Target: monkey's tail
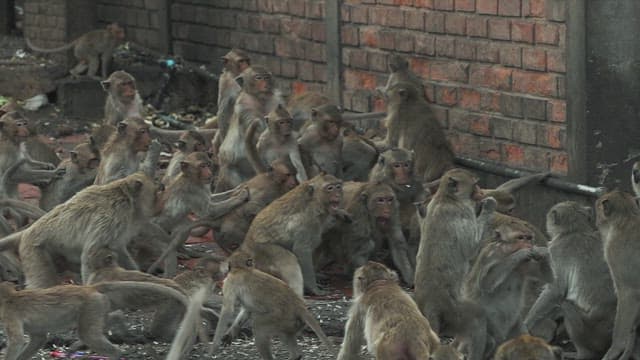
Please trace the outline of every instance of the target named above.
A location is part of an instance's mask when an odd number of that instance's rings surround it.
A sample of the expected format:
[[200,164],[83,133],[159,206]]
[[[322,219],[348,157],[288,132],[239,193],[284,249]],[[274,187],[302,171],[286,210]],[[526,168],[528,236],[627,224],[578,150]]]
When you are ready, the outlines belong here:
[[0,239],[0,251],[10,250],[14,251],[18,254],[18,249],[22,234],[24,230],[16,232],[15,232],[5,237]]
[[205,301],[208,296],[208,292],[206,287],[201,287],[196,293],[192,295],[190,303],[179,327],[179,329],[172,342],[170,350],[167,356],[166,360],[180,360],[186,357],[188,352],[195,342],[195,338],[196,332],[200,332],[201,341],[208,341],[206,334],[202,331],[203,329],[200,323],[201,310]]
[[31,219],[35,220],[43,216],[46,212],[38,207],[21,200],[15,199],[0,199],[0,208],[7,208],[15,210],[18,213]]
[[332,354],[337,355],[337,351],[332,343],[328,338],[322,329],[319,323],[313,315],[304,307],[300,315],[303,320],[314,332],[326,347],[330,350]]
[[28,37],[25,37],[26,43],[29,48],[35,51],[45,53],[53,53],[67,50],[74,46],[76,44],[77,40],[75,40],[65,45],[56,48],[52,48],[48,49],[39,47],[35,45],[30,41]]
[[244,140],[247,157],[253,168],[256,172],[258,174],[267,172],[267,169],[260,158],[258,154],[257,148],[253,141],[256,131],[257,127],[259,124],[259,120],[254,120],[250,125],[246,131]]
[[165,298],[171,298],[177,300],[186,307],[189,305],[189,300],[184,294],[172,288],[166,286],[148,282],[136,281],[109,281],[93,284],[92,286],[102,293],[108,296],[115,310],[123,308],[129,308],[134,301],[129,301],[129,299],[136,298],[147,298],[152,294],[157,294]]

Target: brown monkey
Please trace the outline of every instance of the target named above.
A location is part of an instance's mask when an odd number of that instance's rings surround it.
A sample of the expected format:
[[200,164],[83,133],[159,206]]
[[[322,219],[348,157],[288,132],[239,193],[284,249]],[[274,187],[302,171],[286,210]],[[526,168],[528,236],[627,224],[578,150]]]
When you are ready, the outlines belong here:
[[617,302],[611,345],[602,360],[627,359],[632,355],[637,339],[637,329],[639,318],[640,302],[639,304],[640,285],[635,275],[636,270],[640,253],[640,244],[636,238],[640,232],[640,210],[632,195],[621,191],[612,191],[599,197],[596,203],[596,224],[601,234],[604,245],[604,256],[609,268],[613,281]]
[[547,214],[547,230],[551,237],[549,249],[554,278],[553,282],[547,285],[525,319],[525,325],[531,329],[557,307],[561,309],[566,329],[577,351],[577,359],[601,358],[610,346],[616,302],[612,279],[605,261],[601,238],[594,226],[591,208],[583,206],[573,201],[567,201],[554,205]]
[[69,72],[74,76],[78,76],[86,71],[87,76],[94,77],[98,77],[98,69],[101,64],[101,72],[102,78],[106,78],[115,48],[125,40],[125,30],[116,23],[106,25],[106,29],[93,30],[81,36],[75,40],[61,47],[50,49],[41,48],[32,44],[28,37],[25,37],[27,45],[33,50],[39,52],[50,53],[64,51],[74,47],[74,55],[79,63]]
[[342,154],[343,180],[348,181],[367,181],[370,171],[376,163],[379,155],[375,144],[363,136],[361,136],[352,129],[343,127],[342,131],[343,139]]
[[260,172],[254,177],[241,185],[247,188],[251,197],[246,203],[242,204],[223,217],[220,226],[220,230],[216,235],[216,243],[229,252],[238,248],[244,239],[252,221],[259,212],[273,201],[297,186],[296,175],[296,170],[290,162],[286,159],[278,159],[273,161],[268,169],[264,172]]
[[102,87],[108,94],[105,105],[105,111],[104,124],[114,126],[128,118],[138,117],[139,118],[143,117],[144,111],[142,100],[137,90],[135,78],[130,74],[124,71],[119,70],[112,73],[107,80],[101,82]]
[[224,191],[232,188],[254,176],[254,172],[246,156],[245,145],[243,139],[249,125],[256,119],[261,119],[272,111],[282,101],[278,92],[274,90],[274,82],[272,74],[265,68],[261,66],[251,66],[243,71],[236,79],[242,89],[235,102],[233,114],[230,121],[229,129],[220,146],[218,156],[218,161],[220,165],[220,172],[216,188],[216,192]]
[[348,272],[350,276],[354,269],[364,265],[376,251],[382,248],[384,241],[388,244],[394,266],[399,270],[405,283],[412,287],[414,279],[413,261],[408,260],[416,253],[409,253],[407,244],[401,229],[398,205],[394,192],[388,184],[372,182],[370,183],[344,183],[345,209],[351,216],[351,223],[339,222],[337,226],[324,235],[324,242],[320,249],[327,248],[331,251],[340,253],[338,257],[347,262]]
[[405,359],[430,359],[431,354],[440,346],[440,341],[438,336],[431,328],[427,319],[423,317],[413,299],[399,286],[397,274],[380,263],[370,261],[358,268],[353,276],[353,289],[354,299],[349,312],[349,318],[345,326],[345,334],[338,360],[360,359],[360,351],[364,340],[370,353],[380,360]]
[[204,137],[199,133],[195,131],[187,131],[181,135],[179,139],[175,144],[176,151],[174,152],[165,172],[163,183],[168,184],[180,174],[180,165],[187,155],[194,152],[202,152],[206,151],[206,143]]
[[501,226],[496,230],[494,239],[483,247],[476,259],[472,268],[466,275],[462,290],[463,297],[478,304],[484,308],[487,319],[487,347],[485,352],[492,353],[496,345],[527,332],[522,322],[522,310],[524,303],[525,278],[530,277],[535,277],[546,283],[550,282],[553,276],[549,261],[549,255],[547,247],[538,247],[533,245],[534,234],[526,227],[517,222]]
[[343,140],[340,130],[343,123],[342,114],[342,109],[333,105],[324,105],[319,107],[311,109],[311,125],[304,129],[298,141],[301,151],[307,158],[307,175],[314,176],[321,172],[324,172],[342,178],[342,154]]
[[[213,176],[211,169],[211,161],[206,153],[200,152],[195,152],[188,155],[181,163],[181,173],[167,187],[164,199],[165,207],[161,214],[155,218],[154,222],[160,226],[166,231],[175,234],[181,233],[181,229],[192,224],[187,215],[193,212],[197,216],[201,218],[218,219],[249,199],[249,194],[246,188],[241,188],[231,191],[231,195],[227,197],[225,201],[218,201],[219,194],[211,195],[209,185]],[[153,272],[166,258],[168,262],[165,266],[165,276],[171,277],[175,275],[177,263],[175,251],[182,246],[187,237],[181,236],[175,236],[165,250],[147,272]]]
[[94,183],[95,178],[100,161],[100,154],[92,139],[90,141],[76,145],[73,150],[69,153],[70,157],[64,160],[58,165],[58,169],[64,169],[65,173],[61,178],[55,179],[41,189],[40,207],[46,211],[50,210],[55,206],[64,202],[76,193],[86,187]]
[[548,344],[543,339],[525,334],[510,340],[500,345],[493,359],[494,360],[560,360],[561,358],[558,353],[562,349],[555,349]]
[[[219,130],[216,134],[212,142],[212,147],[215,154],[217,154],[220,145],[228,132],[230,120],[232,116],[236,99],[241,91],[241,87],[235,79],[239,75],[250,66],[250,59],[247,53],[241,49],[233,48],[226,54],[221,59],[223,63],[223,71],[218,81],[218,93],[216,121]],[[208,128],[211,124],[205,124]]]
[[[421,239],[416,261],[415,294],[416,302],[438,335],[451,334],[460,339],[469,359],[473,360],[482,358],[486,342],[484,338],[486,326],[481,308],[463,300],[461,292],[464,276],[469,269],[469,264],[478,253],[483,235],[494,212],[496,203],[493,198],[483,198],[475,176],[467,171],[460,169],[453,169],[446,172],[441,181],[438,190],[427,206],[426,213],[420,221]],[[480,216],[476,217],[475,204],[478,199],[482,201]]]
[[634,163],[632,171],[632,175],[631,180],[633,190],[636,196],[640,196],[640,161]]
[[415,151],[414,163],[416,174],[422,179],[429,181],[437,179],[447,170],[452,167],[454,153],[440,125],[425,99],[418,93],[419,91],[413,84],[405,82],[398,82],[387,91],[388,98],[387,105],[387,115],[385,121],[387,128],[387,136],[384,142],[386,148],[397,147],[408,149]]
[[162,210],[162,187],[142,173],[135,173],[125,178],[103,185],[91,186],[82,190],[66,202],[54,208],[22,232],[19,247],[20,257],[22,261],[28,288],[41,288],[53,286],[59,283],[56,268],[57,258],[72,266],[81,264],[81,274],[84,282],[89,276],[87,268],[89,252],[106,246],[116,252],[124,267],[128,269],[138,269],[127,249],[127,245],[133,237],[144,229],[154,227],[149,218]]
[[307,309],[302,297],[292,291],[287,284],[276,278],[255,268],[252,259],[248,253],[237,251],[229,257],[228,262],[229,271],[223,286],[223,304],[221,315],[209,353],[215,352],[221,344],[223,336],[232,320],[236,302],[241,303],[244,309],[251,314],[256,346],[261,357],[266,360],[272,360],[271,345],[271,340],[274,335],[279,336],[289,350],[289,358],[298,360],[302,355],[297,345],[296,337],[306,324],[313,330],[327,348],[333,353],[333,346],[322,330],[319,323]]
[[385,96],[388,90],[396,84],[400,82],[412,83],[420,92],[420,94],[424,94],[424,86],[421,78],[420,78],[409,69],[409,62],[404,58],[398,55],[393,54],[388,57],[388,64],[389,76],[385,87],[377,88],[378,93],[383,96]]
[[[258,213],[251,224],[243,244],[243,248],[256,252],[254,258],[258,269],[271,273],[276,273],[296,291],[303,286],[299,282],[299,273],[301,269],[304,287],[311,293],[316,295],[326,293],[317,286],[314,264],[312,256],[314,251],[322,242],[322,233],[333,225],[335,216],[347,218],[348,216],[341,207],[343,202],[342,181],[333,176],[321,174],[299,185],[294,189],[274,201]],[[297,259],[298,267],[288,262],[291,252]]]
[[305,92],[294,96],[287,102],[287,107],[293,119],[292,123],[294,131],[300,131],[312,116],[311,109],[330,104],[330,99],[326,96],[317,92]]
[[[16,291],[13,283],[0,283],[0,314],[7,340],[6,360],[30,359],[46,342],[48,333],[66,330],[77,329],[79,339],[94,351],[105,355],[110,359],[120,359],[120,351],[104,335],[105,320],[109,311],[147,305],[143,300],[178,299],[185,307],[188,301],[184,295],[172,289],[157,284],[125,281],[127,282],[108,282],[87,286],[64,285],[43,289],[35,289]],[[25,344],[24,333],[29,334],[30,342]]]
[[256,146],[253,141],[259,121],[255,120],[251,124],[247,130],[244,140],[248,159],[257,173],[262,173],[267,171],[265,165],[270,163],[277,159],[284,158],[288,158],[297,171],[298,181],[302,182],[307,180],[307,175],[301,158],[300,151],[296,138],[296,134],[292,131],[291,127],[292,119],[288,112],[281,103],[265,117],[267,127],[265,131],[260,135]]

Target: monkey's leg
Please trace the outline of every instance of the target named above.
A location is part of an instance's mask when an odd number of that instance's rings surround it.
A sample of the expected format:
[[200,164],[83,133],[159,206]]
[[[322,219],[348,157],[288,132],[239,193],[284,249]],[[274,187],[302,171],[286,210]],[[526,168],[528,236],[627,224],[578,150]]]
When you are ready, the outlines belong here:
[[293,333],[294,334],[285,334],[281,335],[281,340],[287,348],[289,355],[289,360],[298,360],[302,358],[302,353],[298,345],[296,337],[297,334]]
[[250,315],[246,308],[242,307],[240,311],[236,317],[233,323],[225,335],[223,342],[230,343],[239,336],[240,330],[246,321],[249,319]]
[[394,230],[392,235],[389,239],[389,246],[393,262],[400,272],[404,281],[410,286],[413,286],[414,282],[414,270],[409,259],[408,247],[399,224],[398,224]]
[[100,354],[105,354],[111,359],[120,359],[120,352],[118,348],[107,340],[104,334],[105,319],[109,308],[109,302],[105,295],[99,294],[94,297],[89,299],[79,310],[78,331],[78,338],[92,350]]
[[[600,358],[608,348],[610,344],[611,335],[608,329],[603,329],[603,327],[591,326],[584,321],[587,315],[584,311],[576,306],[570,301],[565,301],[562,305],[562,311],[564,318],[564,324],[571,340],[572,340],[577,351],[577,359],[589,359]],[[594,348],[600,348],[600,353],[594,351]],[[605,344],[601,342],[605,339]]]
[[317,283],[312,257],[313,255],[309,244],[299,244],[299,242],[293,245],[293,252],[296,256],[299,262],[303,278],[304,288],[306,289],[314,295],[326,295],[328,291],[320,289]]
[[89,58],[89,67],[87,72],[87,76],[89,77],[96,78],[98,77],[98,70],[100,63],[99,57],[95,55],[94,55]]
[[7,337],[7,349],[5,354],[6,360],[16,360],[22,351],[25,343],[23,325],[21,321],[13,316],[11,318],[7,318],[3,319],[4,323],[5,336]]
[[640,307],[635,296],[627,292],[618,291],[617,309],[615,319],[611,346],[603,358],[603,360],[625,360],[629,358],[619,355],[624,352],[624,355],[630,355],[630,351],[626,351],[628,347],[633,347],[636,339],[631,336],[635,333]]
[[30,332],[29,334],[30,340],[27,346],[23,349],[18,358],[18,360],[27,360],[32,358],[35,353],[45,345],[47,341],[47,332],[42,333],[38,333]]
[[48,252],[36,246],[30,244],[26,246],[20,246],[20,256],[22,260],[23,271],[25,278],[26,288],[32,289],[37,288],[48,288],[59,284],[55,263]]
[[87,64],[85,60],[79,60],[78,64],[73,68],[69,71],[72,76],[77,77],[79,76],[87,70],[88,68]]
[[148,338],[165,342],[171,342],[179,325],[184,313],[178,304],[174,304],[173,306],[163,306],[155,312],[150,325],[150,329],[146,335]]
[[263,360],[273,360],[271,349],[271,326],[264,326],[254,321],[254,325],[253,329],[255,338],[255,342],[258,352]]
[[458,305],[455,310],[456,314],[452,315],[456,317],[452,322],[457,332],[456,337],[459,335],[461,347],[466,350],[468,360],[483,360],[485,357],[485,353],[487,345],[487,328],[486,317],[483,310],[479,307],[471,303],[466,302]]

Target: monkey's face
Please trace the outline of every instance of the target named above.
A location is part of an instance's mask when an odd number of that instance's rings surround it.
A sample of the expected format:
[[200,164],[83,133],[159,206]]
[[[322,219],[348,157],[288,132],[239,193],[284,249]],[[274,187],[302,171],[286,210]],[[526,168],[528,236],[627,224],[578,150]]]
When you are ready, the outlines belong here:
[[332,181],[324,185],[322,189],[323,197],[326,199],[325,202],[331,210],[336,210],[342,207],[343,196],[342,183],[341,181]]
[[28,123],[26,119],[22,118],[22,116],[14,112],[10,112],[0,117],[0,131],[10,139],[23,139],[29,136],[30,132],[28,128]]
[[135,99],[136,91],[136,87],[135,83],[133,79],[123,79],[115,82],[115,90],[118,98],[121,102],[126,103],[130,103]]
[[296,177],[296,172],[283,164],[273,164],[272,169],[275,180],[282,188],[286,192],[296,187],[298,184]]
[[370,213],[374,216],[376,223],[380,228],[385,229],[388,227],[391,221],[394,209],[395,203],[395,194],[391,191],[386,191],[382,192],[373,193],[370,197],[367,208],[369,209]]
[[124,29],[117,24],[114,23],[107,26],[107,29],[114,39],[115,39],[119,42],[124,41],[126,35]]
[[207,161],[202,161],[197,163],[198,179],[199,179],[201,183],[210,184],[213,178],[212,166],[211,162]]
[[281,138],[287,138],[291,136],[292,132],[292,118],[283,118],[271,119],[270,117],[269,122],[270,131],[271,130]]
[[149,127],[145,125],[146,126],[135,127],[137,126],[131,126],[132,131],[135,131],[133,143],[133,147],[134,151],[139,152],[147,152],[151,143],[152,139],[150,135]]
[[394,182],[398,185],[407,185],[411,183],[412,175],[412,161],[399,161],[390,163],[391,173],[393,177]]
[[252,89],[255,94],[261,94],[265,95],[268,94],[272,94],[274,86],[273,79],[270,72],[259,72],[254,74],[251,78],[250,84]]

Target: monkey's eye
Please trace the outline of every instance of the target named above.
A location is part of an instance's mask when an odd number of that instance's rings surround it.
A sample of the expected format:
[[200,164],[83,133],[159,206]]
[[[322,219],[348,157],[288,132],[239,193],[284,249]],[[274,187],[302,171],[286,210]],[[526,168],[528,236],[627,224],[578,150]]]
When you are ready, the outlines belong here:
[[411,165],[407,162],[408,163],[404,163],[404,167],[409,168],[410,166]]
[[341,184],[336,184],[335,187],[336,190],[341,190],[342,188]]
[[400,163],[395,163],[392,165],[394,168],[398,168],[402,167],[402,164]]
[[288,122],[285,121],[279,121],[279,125],[284,125]]
[[385,199],[383,198],[377,198],[376,201],[378,204],[383,204],[385,203]]
[[334,190],[334,186],[332,185],[328,185],[326,188],[327,191],[332,191]]
[[387,202],[392,203],[394,201],[394,197],[388,197],[387,200]]
[[210,167],[210,165],[205,163],[201,163],[199,167],[201,168],[205,168]]

